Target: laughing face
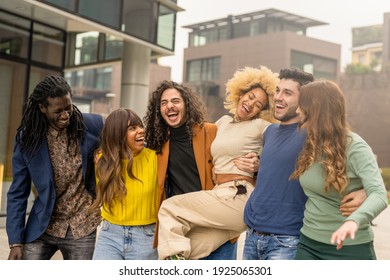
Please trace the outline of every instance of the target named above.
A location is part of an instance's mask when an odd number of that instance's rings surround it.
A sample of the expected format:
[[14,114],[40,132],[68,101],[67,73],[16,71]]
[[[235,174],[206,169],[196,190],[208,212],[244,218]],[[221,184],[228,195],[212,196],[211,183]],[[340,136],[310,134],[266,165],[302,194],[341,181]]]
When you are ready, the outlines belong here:
[[141,152],[144,147],[144,139],[145,133],[143,125],[130,126],[129,124],[126,137],[127,144],[132,151],[134,156],[136,156]]
[[299,83],[294,81],[290,79],[282,79],[277,86],[276,91],[274,98],[275,108],[274,117],[278,120],[280,120],[282,124],[291,124],[299,122],[300,118],[296,111],[298,107],[299,87]]
[[186,115],[185,104],[183,99],[179,91],[173,88],[170,88],[165,90],[162,94],[160,102],[160,110],[161,114],[165,121],[170,127],[177,128],[181,126],[185,123],[186,119]]
[[260,111],[267,105],[267,95],[263,89],[259,88],[255,88],[241,96],[237,107],[236,116],[240,121],[244,121],[253,119],[259,116]]
[[70,118],[73,112],[72,101],[69,92],[66,96],[52,98],[50,97],[47,98],[48,105],[44,106],[43,104],[39,104],[39,109],[40,107],[41,112],[45,114],[48,120],[51,127],[58,131],[65,129],[69,124]]

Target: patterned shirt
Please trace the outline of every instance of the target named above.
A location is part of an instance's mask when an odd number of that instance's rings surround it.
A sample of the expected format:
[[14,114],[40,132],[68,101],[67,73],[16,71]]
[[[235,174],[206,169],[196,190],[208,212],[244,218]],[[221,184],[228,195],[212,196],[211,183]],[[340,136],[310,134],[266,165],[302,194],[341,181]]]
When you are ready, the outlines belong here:
[[49,235],[60,238],[65,238],[68,229],[69,227],[75,240],[86,236],[94,232],[101,221],[99,208],[90,213],[86,213],[93,200],[93,196],[85,189],[82,171],[82,158],[77,143],[72,143],[68,148],[68,139],[66,129],[59,131],[49,127],[47,133],[47,139],[50,156],[53,169],[56,187],[56,202],[54,207],[49,225],[46,232]]

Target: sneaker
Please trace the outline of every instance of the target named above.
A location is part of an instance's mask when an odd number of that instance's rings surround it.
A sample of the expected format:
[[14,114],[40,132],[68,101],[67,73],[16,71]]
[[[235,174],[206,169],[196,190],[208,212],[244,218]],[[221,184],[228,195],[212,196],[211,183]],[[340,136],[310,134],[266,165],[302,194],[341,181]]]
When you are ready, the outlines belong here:
[[169,256],[164,259],[166,260],[186,260],[184,256],[181,254],[177,254],[175,255]]

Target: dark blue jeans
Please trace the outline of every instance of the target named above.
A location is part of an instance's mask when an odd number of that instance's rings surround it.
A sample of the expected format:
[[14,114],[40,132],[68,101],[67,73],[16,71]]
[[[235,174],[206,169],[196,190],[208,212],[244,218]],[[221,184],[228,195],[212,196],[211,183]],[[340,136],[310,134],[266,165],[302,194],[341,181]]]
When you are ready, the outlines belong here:
[[62,254],[64,260],[91,260],[92,258],[95,245],[96,237],[96,231],[85,237],[80,239],[74,240],[70,229],[69,228],[67,234],[65,238],[59,238],[48,235],[44,233],[42,236],[30,243],[25,244],[23,250],[23,259],[28,260],[50,260],[55,253],[59,250]]
[[208,256],[201,259],[202,260],[236,260],[237,258],[237,243],[239,242],[232,243],[228,241],[222,245]]

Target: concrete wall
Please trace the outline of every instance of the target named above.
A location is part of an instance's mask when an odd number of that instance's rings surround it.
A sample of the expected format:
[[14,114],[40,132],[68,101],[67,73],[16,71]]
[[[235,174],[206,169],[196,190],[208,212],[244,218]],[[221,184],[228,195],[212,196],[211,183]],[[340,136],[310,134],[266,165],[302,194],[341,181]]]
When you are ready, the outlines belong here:
[[340,81],[340,86],[344,92],[346,97],[347,114],[349,123],[353,131],[359,134],[371,147],[378,158],[378,163],[380,167],[390,167],[390,72],[379,72],[375,73],[354,75],[344,75]]

